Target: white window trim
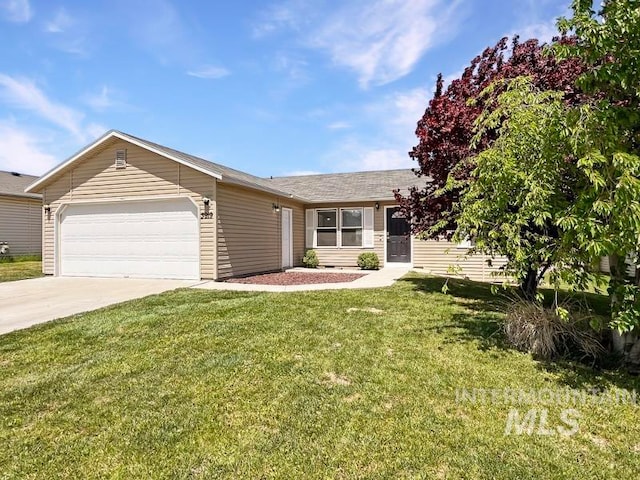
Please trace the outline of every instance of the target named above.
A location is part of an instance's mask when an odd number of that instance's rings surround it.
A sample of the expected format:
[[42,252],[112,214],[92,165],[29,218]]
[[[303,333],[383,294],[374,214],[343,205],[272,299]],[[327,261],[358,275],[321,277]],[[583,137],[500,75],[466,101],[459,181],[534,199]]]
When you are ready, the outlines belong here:
[[[324,249],[367,250],[371,250],[375,247],[365,247],[365,206],[353,206],[351,207],[332,207],[309,209],[313,211],[314,228],[313,226],[313,244],[312,248],[317,249]],[[351,245],[347,246],[342,246],[342,210],[361,210],[361,227],[343,227],[348,229],[355,228],[360,228],[362,233],[361,238],[361,244],[358,246]],[[336,212],[336,246],[318,246],[318,231],[332,229],[335,227],[319,227],[317,224],[318,212],[325,212],[330,211]]]
[[[467,250],[473,247],[473,242],[471,239],[467,238],[466,239],[455,244],[454,248],[459,249],[463,249]],[[454,233],[454,230],[447,230],[447,234],[450,235]],[[446,240],[446,236],[443,235],[439,238],[442,238]],[[449,240],[450,243],[454,243],[453,241]]]
[[456,244],[456,249],[465,249],[467,250],[473,247],[473,241],[470,239],[468,238]]

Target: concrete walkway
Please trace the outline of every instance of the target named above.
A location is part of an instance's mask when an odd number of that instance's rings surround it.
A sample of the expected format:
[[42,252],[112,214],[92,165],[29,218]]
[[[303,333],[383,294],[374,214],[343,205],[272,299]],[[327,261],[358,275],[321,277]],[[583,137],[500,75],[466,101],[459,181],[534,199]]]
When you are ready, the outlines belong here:
[[[408,273],[411,269],[408,267],[388,267],[367,274],[363,277],[351,282],[296,285],[265,285],[234,283],[210,281],[195,285],[191,288],[213,290],[280,292],[309,291],[325,290],[356,289],[377,288],[390,286],[398,279]],[[339,270],[334,273],[364,273],[360,270]],[[289,271],[300,271],[313,272],[313,270],[301,269],[303,270],[294,269]],[[324,274],[327,270],[319,270]]]
[[0,334],[56,319],[92,310],[133,299],[193,285],[196,281],[143,279],[111,278],[44,277],[42,278],[0,283]]

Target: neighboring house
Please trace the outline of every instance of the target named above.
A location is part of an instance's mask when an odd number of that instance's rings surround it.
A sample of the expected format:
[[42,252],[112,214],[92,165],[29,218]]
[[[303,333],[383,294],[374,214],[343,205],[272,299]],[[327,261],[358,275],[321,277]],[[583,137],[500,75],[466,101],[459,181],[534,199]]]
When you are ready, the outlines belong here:
[[[634,262],[634,257],[628,255],[625,260],[627,267],[627,272],[626,272],[628,276],[633,277],[636,275],[636,266]],[[608,256],[603,256],[605,257],[601,257],[599,265],[600,271],[604,273],[610,273],[610,265]]]
[[10,256],[34,255],[40,255],[42,250],[42,219],[43,215],[41,195],[34,193],[25,193],[25,188],[35,181],[38,177],[12,172],[0,171],[0,244],[4,243],[8,244]]
[[484,256],[465,257],[468,247],[441,241],[424,241],[410,237],[408,221],[398,214],[392,190],[398,188],[404,190],[418,181],[410,169],[400,170],[290,177],[260,178],[117,131],[110,131],[98,140],[59,165],[32,184],[26,191],[42,194],[45,209],[43,269],[46,274],[77,276],[122,276],[221,280],[230,277],[277,270],[300,265],[306,249],[316,248],[322,267],[355,266],[358,255],[366,251],[375,251],[384,266],[410,265],[435,274],[447,274],[450,265],[459,264],[463,276],[490,281],[492,271],[498,271],[499,261],[489,267]]

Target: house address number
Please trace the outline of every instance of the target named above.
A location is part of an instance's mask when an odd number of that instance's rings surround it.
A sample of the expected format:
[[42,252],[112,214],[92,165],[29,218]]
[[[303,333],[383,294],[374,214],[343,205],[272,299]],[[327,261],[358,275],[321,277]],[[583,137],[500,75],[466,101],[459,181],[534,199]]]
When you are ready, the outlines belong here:
[[202,219],[212,219],[214,215],[213,216],[213,212],[201,212],[200,217]]

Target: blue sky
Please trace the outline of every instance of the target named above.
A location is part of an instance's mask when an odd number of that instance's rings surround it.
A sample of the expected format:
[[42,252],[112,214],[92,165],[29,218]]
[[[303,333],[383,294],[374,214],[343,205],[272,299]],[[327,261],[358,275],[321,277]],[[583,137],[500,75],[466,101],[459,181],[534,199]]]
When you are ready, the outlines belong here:
[[112,0],[108,1],[0,0],[0,169],[39,175],[113,128],[261,176],[412,167],[407,151],[416,143],[414,129],[430,98],[437,72],[454,79],[474,56],[506,34],[550,39],[555,30],[555,18],[566,13],[569,0],[321,0],[247,1]]

